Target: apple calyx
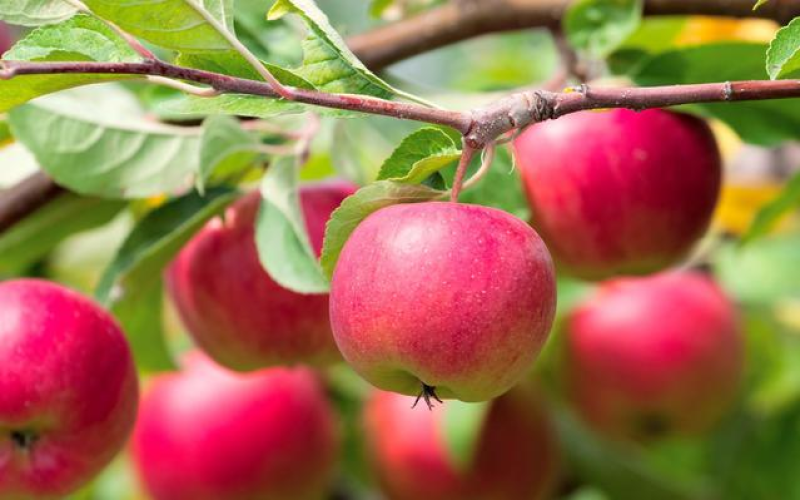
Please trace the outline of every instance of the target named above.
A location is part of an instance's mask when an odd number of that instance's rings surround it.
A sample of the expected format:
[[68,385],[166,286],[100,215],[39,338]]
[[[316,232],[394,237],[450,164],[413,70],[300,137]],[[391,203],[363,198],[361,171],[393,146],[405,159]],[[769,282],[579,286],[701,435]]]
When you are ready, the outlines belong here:
[[422,387],[420,392],[417,396],[412,406],[412,409],[417,408],[416,407],[421,399],[423,399],[429,410],[433,410],[434,405],[431,399],[443,404],[443,402],[437,395],[435,391],[435,387],[426,385],[425,383],[421,383]]
[[39,436],[34,431],[28,430],[9,430],[9,436],[15,448],[19,449],[20,451],[27,452],[31,450],[33,446],[38,440]]

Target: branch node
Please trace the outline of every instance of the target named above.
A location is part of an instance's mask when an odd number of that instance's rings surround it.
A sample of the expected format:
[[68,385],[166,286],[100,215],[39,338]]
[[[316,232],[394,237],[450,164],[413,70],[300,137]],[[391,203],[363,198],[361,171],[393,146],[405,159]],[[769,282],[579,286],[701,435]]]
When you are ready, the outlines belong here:
[[732,83],[730,81],[726,81],[724,84],[723,93],[724,99],[725,101],[729,101],[733,100],[733,98],[734,92]]
[[14,67],[7,61],[0,61],[0,80],[10,80],[16,76],[16,71]]
[[482,108],[475,110],[472,114],[473,124],[465,135],[465,142],[474,149],[481,150],[502,135],[512,130],[523,128],[531,124],[550,119],[555,117],[555,93],[539,90],[514,94]]

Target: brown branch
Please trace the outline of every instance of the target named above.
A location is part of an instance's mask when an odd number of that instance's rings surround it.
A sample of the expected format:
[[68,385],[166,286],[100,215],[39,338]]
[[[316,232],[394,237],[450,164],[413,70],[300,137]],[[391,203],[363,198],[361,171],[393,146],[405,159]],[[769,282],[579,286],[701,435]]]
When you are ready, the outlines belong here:
[[46,174],[39,172],[30,176],[11,188],[0,192],[0,233],[10,228],[28,215],[65,191],[54,183]]
[[[328,108],[347,110],[447,126],[459,131],[472,149],[480,150],[503,135],[531,124],[581,110],[604,108],[628,108],[637,110],[686,104],[734,101],[776,99],[800,97],[800,80],[781,80],[777,81],[745,81],[651,87],[591,88],[584,85],[579,92],[555,92],[536,90],[516,93],[476,110],[460,112],[358,95],[333,94],[303,89],[291,89],[296,102]],[[221,92],[262,96],[268,98],[277,98],[277,94],[268,83],[172,65],[161,61],[149,61],[138,63],[52,62],[0,61],[0,78],[8,79],[28,75],[51,74],[85,74],[152,75],[179,79],[207,85]]]
[[[375,71],[406,58],[457,42],[485,34],[535,27],[557,28],[570,0],[452,0],[446,4],[402,21],[384,26],[348,39],[348,44],[366,65]],[[773,0],[753,12],[754,0],[645,0],[645,11],[646,15],[683,15],[687,14],[734,17],[751,17],[771,19],[783,24],[800,15],[800,2],[793,0]]]
[[[415,17],[350,38],[348,43],[357,55],[374,71],[405,58],[449,44],[484,34],[538,26],[557,27],[569,0],[453,0],[448,4]],[[752,0],[646,0],[646,13],[650,15],[673,15],[690,14],[738,17],[757,17],[773,19],[783,24],[800,14],[800,2],[793,0],[773,0],[756,11],[752,12]],[[62,191],[45,173],[38,173],[35,177],[0,193],[0,232],[4,231],[23,217],[39,208]],[[751,87],[745,82],[736,86],[739,98],[753,95],[771,98],[797,96],[794,82],[776,82],[767,90],[757,82]],[[451,116],[451,125],[463,132],[470,132],[474,137],[487,128],[465,120],[483,112],[479,110],[471,115]],[[586,95],[581,98],[573,96],[562,100],[560,111],[587,105]],[[604,99],[615,100],[620,93],[616,90],[591,90],[590,95],[598,102]],[[350,107],[370,104],[364,97],[351,97]],[[659,99],[668,99],[663,105],[675,104],[668,96],[656,94]],[[254,95],[269,95],[261,84],[261,92]],[[487,144],[485,135],[476,144]],[[425,118],[420,115],[413,119]]]
[[[271,84],[266,82],[234,77],[202,70],[183,67],[156,60],[150,60],[145,62],[125,63],[85,62],[50,62],[0,61],[0,79],[8,79],[28,75],[57,74],[97,74],[158,76],[204,84],[220,92],[251,95],[273,98],[279,97]],[[463,133],[467,131],[471,124],[469,117],[460,112],[432,108],[420,105],[385,100],[362,95],[336,94],[296,88],[291,88],[294,102],[334,109],[345,110],[418,121],[451,127]]]

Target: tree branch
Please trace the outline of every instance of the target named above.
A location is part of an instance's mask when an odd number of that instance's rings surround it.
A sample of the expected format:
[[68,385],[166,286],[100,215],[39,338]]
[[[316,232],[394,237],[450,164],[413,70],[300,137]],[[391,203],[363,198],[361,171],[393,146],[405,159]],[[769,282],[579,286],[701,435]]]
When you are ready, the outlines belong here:
[[0,234],[24,218],[30,213],[66,191],[57,185],[43,172],[37,172],[11,188],[0,192]]
[[[558,27],[563,14],[572,0],[452,0],[446,4],[413,17],[348,38],[348,44],[366,65],[376,71],[403,59],[454,43],[485,34],[534,27]],[[793,0],[773,0],[753,12],[754,0],[645,0],[645,14],[650,15],[699,15],[737,17],[750,17],[771,19],[783,24],[800,15],[800,2]]]
[[[59,74],[99,74],[156,76],[194,82],[207,85],[218,92],[253,95],[271,98],[279,98],[278,94],[268,82],[239,78],[212,72],[173,65],[159,60],[150,60],[142,62],[109,63],[103,62],[50,62],[0,61],[0,79],[10,79],[26,75]],[[468,116],[461,112],[451,111],[414,104],[390,101],[362,95],[324,93],[320,91],[292,88],[293,101],[327,108],[361,112],[365,113],[418,121],[451,127],[463,133],[467,131],[471,124]]]
[[[359,58],[375,71],[402,59],[452,43],[488,33],[540,26],[557,27],[569,0],[452,0],[448,4],[403,21],[349,38],[348,43]],[[502,135],[502,131],[514,130],[514,120],[502,103],[495,103],[495,117],[506,117],[498,121],[502,126],[493,130],[475,118],[486,113],[486,109],[468,113],[453,113],[442,122],[432,119],[442,113],[452,113],[409,105],[409,114],[403,113],[403,105],[394,102],[389,110],[385,102],[358,96],[340,96],[341,109],[354,109],[369,105],[377,113],[444,124],[455,128],[471,138],[472,144],[486,146],[492,134]],[[752,12],[752,0],[646,0],[646,13],[650,15],[674,15],[689,14],[768,18],[784,23],[800,14],[800,2],[792,0],[773,0],[756,11]],[[40,173],[0,194],[0,232],[6,230],[23,217],[39,208],[63,191],[45,173]],[[663,106],[681,103],[690,95],[698,98],[708,93],[718,100],[726,100],[725,83],[714,86],[677,91],[673,89],[627,89],[628,102],[626,107],[642,107],[641,99],[661,102]],[[613,106],[621,94],[621,89],[591,89],[588,93],[545,99],[555,115],[595,107]],[[798,97],[797,82],[742,82],[731,85],[731,99]],[[248,81],[254,95],[272,96],[266,84]],[[155,72],[152,76],[182,78],[180,67],[176,74],[163,75]],[[537,93],[532,100],[529,94],[524,103],[540,102]],[[323,102],[301,101],[325,106]],[[229,78],[216,74],[212,79]],[[188,79],[200,83],[208,81]],[[559,105],[548,100],[556,99]]]

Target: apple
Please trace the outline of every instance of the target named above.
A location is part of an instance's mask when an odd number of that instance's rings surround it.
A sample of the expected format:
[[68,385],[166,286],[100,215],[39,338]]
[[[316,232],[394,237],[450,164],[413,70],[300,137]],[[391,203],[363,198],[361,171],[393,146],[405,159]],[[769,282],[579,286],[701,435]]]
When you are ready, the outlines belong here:
[[[231,206],[224,215],[211,221],[183,248],[166,273],[167,288],[186,327],[199,346],[217,362],[231,369],[249,371],[274,365],[300,363],[315,365],[324,365],[341,359],[331,334],[327,294],[301,294],[285,289],[274,281],[261,266],[254,238],[254,223],[260,204],[260,194],[253,191]],[[320,254],[326,222],[340,203],[357,189],[352,184],[338,181],[303,186],[300,191],[300,198],[312,247]]]
[[134,424],[138,399],[138,380],[128,343],[113,318],[93,302],[62,286],[41,280],[19,279],[0,283],[0,498],[7,500],[40,499],[59,499],[79,489],[101,471],[122,448]]
[[8,25],[0,21],[0,55],[1,55],[10,49],[14,43],[14,39]]
[[743,371],[743,341],[738,330],[736,310],[724,294],[709,278],[694,272],[672,272],[641,278],[622,278],[604,283],[596,293],[571,312],[567,323],[563,367],[567,391],[585,420],[608,436],[641,440],[669,435],[694,435],[708,430],[722,417],[737,395]]
[[473,458],[464,467],[458,467],[448,453],[443,426],[443,415],[453,408],[448,405],[437,407],[430,412],[411,409],[413,398],[377,390],[365,408],[365,434],[368,445],[368,454],[382,489],[390,500],[434,499],[439,500],[532,500],[548,498],[556,483],[559,466],[559,453],[550,421],[531,387],[518,386],[492,402],[481,428]]
[[492,399],[507,391],[524,376],[547,338],[552,322],[556,300],[554,270],[547,248],[532,228],[516,217],[496,209],[474,205],[438,202],[392,205],[370,215],[355,229],[343,248],[331,283],[331,321],[336,342],[347,362],[370,383],[382,389],[426,398],[454,398],[471,402]]
[[580,112],[531,126],[514,141],[515,159],[520,168],[533,215],[533,222],[552,252],[556,263],[575,276],[587,279],[601,279],[616,275],[647,274],[664,268],[683,259],[708,227],[719,194],[721,181],[721,158],[713,135],[706,123],[696,117],[662,110],[634,111],[619,109],[600,112],[592,111]]
[[182,371],[155,377],[144,395],[132,441],[132,456],[142,482],[154,500],[321,500],[328,489],[338,450],[337,421],[316,374],[307,368],[271,368],[244,374],[226,370],[198,351],[185,356]]

